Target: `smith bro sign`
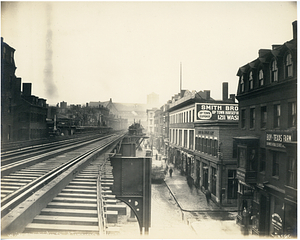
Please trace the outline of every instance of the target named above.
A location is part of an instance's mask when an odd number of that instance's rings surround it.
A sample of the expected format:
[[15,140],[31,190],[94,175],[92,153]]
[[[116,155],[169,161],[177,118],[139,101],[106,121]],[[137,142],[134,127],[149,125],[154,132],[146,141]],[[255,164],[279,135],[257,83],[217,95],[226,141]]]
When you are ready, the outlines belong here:
[[208,104],[197,103],[196,106],[196,121],[207,120],[211,120],[232,121],[238,121],[239,119],[239,111],[238,104],[212,104],[208,103]]

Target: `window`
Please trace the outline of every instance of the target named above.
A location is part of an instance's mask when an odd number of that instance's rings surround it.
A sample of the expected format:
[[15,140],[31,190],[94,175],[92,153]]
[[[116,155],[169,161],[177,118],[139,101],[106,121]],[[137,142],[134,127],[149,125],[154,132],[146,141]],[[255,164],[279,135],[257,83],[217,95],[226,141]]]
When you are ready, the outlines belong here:
[[246,115],[245,117],[246,113],[246,111],[247,110],[243,109],[241,111],[241,128],[245,128],[246,119]]
[[285,69],[285,77],[292,77],[293,75],[293,68],[292,55],[290,53],[286,56]]
[[261,109],[261,128],[266,128],[267,120],[267,108],[266,106],[262,106]]
[[231,199],[237,199],[237,195],[238,181],[236,178],[236,170],[228,170],[228,197],[226,198]]
[[279,176],[279,153],[275,151],[271,152],[273,153],[273,157],[272,168],[272,176]]
[[192,112],[192,122],[194,122],[194,109]]
[[182,146],[182,130],[179,130],[179,146]]
[[289,127],[296,127],[297,123],[297,106],[296,102],[290,102],[288,105],[288,123]]
[[271,67],[271,81],[273,82],[277,82],[278,80],[278,74],[277,61],[275,60],[273,60]]
[[214,156],[218,156],[218,140],[214,140],[214,146],[215,144],[214,151]]
[[261,148],[260,151],[260,172],[265,172],[266,168],[266,150],[265,148]]
[[278,127],[276,128],[280,127],[280,121],[281,109],[280,104],[276,104],[275,106],[274,104],[274,126],[275,128]]
[[187,132],[188,134],[187,130],[184,130],[184,147],[187,148],[187,142],[188,138],[187,137]]
[[211,139],[207,139],[207,153],[210,154],[211,154]]
[[255,108],[250,108],[250,128],[255,128]]
[[203,138],[200,138],[200,149],[199,149],[202,153],[203,151]]
[[211,181],[212,179],[212,184],[211,191],[213,195],[216,195],[216,191],[217,175],[216,168],[212,167],[211,170],[212,170]]
[[240,81],[240,91],[243,92],[245,91],[244,79],[242,75]]
[[244,168],[245,170],[246,166],[246,148],[240,147],[238,149],[238,167],[240,168]]
[[189,132],[189,149],[193,150],[194,148],[193,149],[194,145],[194,132],[195,131],[191,130]]
[[287,171],[288,169],[287,176],[287,185],[292,187],[296,188],[297,184],[297,179],[296,174],[297,168],[296,163],[296,159],[292,157],[289,157],[288,162],[288,167]]
[[264,76],[263,71],[261,68],[259,71],[259,86],[263,86],[264,84]]
[[12,111],[12,98],[9,98],[8,111],[8,113],[11,113]]
[[10,58],[11,63],[13,63],[13,59],[14,55],[13,51],[11,51]]
[[6,47],[3,47],[3,59],[6,59]]
[[253,89],[253,74],[252,70],[249,74],[249,88],[250,90]]
[[203,139],[203,152],[206,153],[207,151],[207,139]]

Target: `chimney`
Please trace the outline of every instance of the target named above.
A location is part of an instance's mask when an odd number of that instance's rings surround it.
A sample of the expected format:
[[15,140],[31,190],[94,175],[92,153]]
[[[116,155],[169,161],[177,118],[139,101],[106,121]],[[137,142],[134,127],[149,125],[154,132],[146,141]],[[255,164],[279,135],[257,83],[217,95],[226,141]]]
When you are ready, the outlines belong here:
[[228,82],[223,82],[223,101],[226,100],[228,100]]
[[23,83],[23,96],[31,96],[31,91],[32,83]]
[[210,90],[204,90],[205,99],[208,100],[210,100]]
[[293,39],[297,39],[297,21],[295,21],[292,23],[293,27]]
[[235,102],[235,94],[230,94],[230,99],[233,101],[231,102]]

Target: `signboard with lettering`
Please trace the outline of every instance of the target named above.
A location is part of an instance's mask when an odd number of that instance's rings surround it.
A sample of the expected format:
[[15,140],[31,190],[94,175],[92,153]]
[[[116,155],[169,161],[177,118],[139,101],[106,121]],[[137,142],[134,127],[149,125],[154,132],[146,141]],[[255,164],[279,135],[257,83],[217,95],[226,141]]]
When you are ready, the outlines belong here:
[[196,108],[196,112],[195,121],[210,120],[231,121],[239,121],[239,111],[238,104],[217,104],[209,103],[205,104],[201,103],[197,103],[195,107]]
[[284,148],[286,147],[282,144],[284,143],[293,141],[292,140],[292,133],[283,132],[285,133],[279,132],[266,132],[266,146],[282,148]]

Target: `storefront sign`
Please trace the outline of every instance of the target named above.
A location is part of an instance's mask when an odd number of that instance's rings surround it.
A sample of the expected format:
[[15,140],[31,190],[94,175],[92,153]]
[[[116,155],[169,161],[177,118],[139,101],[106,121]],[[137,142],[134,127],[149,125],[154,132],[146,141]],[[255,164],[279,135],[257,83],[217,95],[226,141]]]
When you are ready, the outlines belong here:
[[196,121],[205,120],[211,120],[232,121],[238,121],[239,119],[239,111],[238,104],[212,104],[210,103],[206,104],[202,104],[198,103],[200,104],[196,104]]
[[271,132],[270,132],[267,132],[266,135],[266,146],[277,147],[281,148],[285,148],[286,147],[282,144],[286,142],[291,142],[292,140],[292,134],[290,133]]
[[274,228],[274,233],[276,234],[280,234],[282,230],[282,220],[279,214],[275,213],[273,214],[272,215],[272,224]]

